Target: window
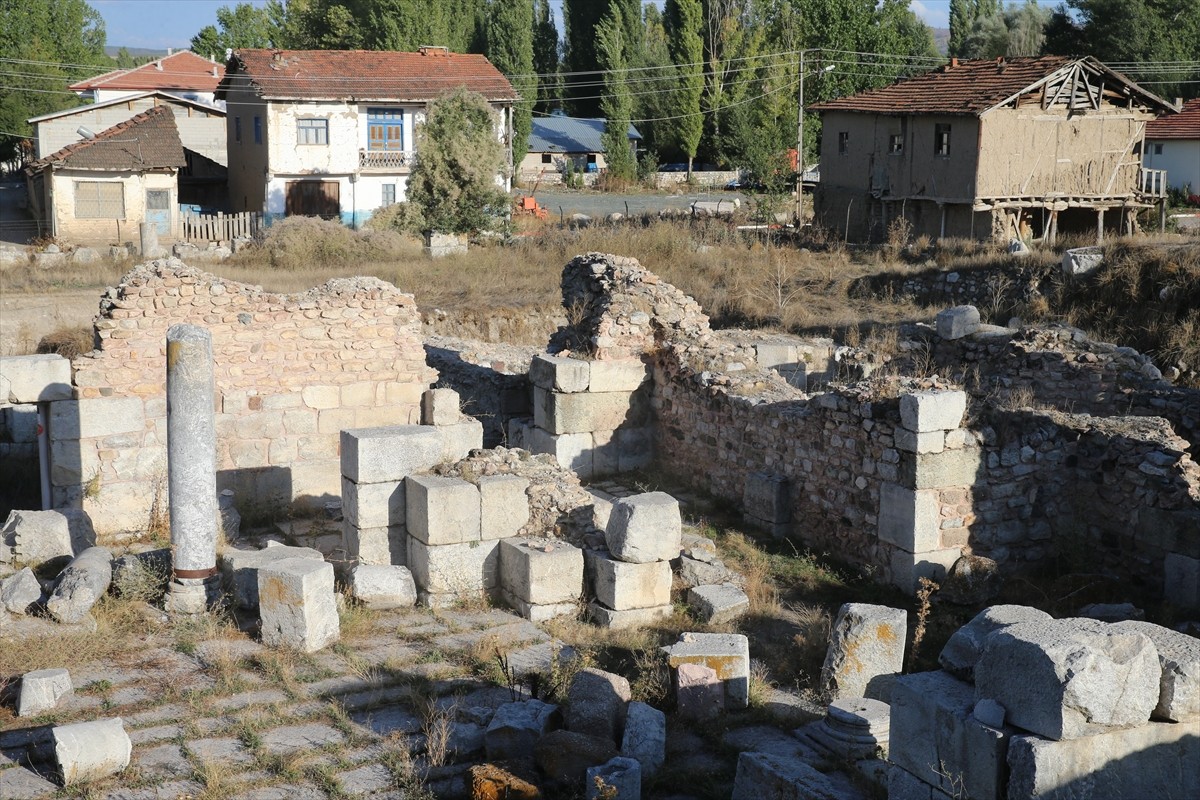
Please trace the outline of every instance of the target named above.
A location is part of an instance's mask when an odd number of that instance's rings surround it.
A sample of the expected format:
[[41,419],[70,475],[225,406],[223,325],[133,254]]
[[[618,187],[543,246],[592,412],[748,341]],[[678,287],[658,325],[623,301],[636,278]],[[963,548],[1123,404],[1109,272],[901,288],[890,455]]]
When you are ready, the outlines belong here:
[[1152,155],[1162,155],[1164,145],[1161,143],[1155,143],[1151,145],[1152,149]]
[[242,136],[241,119],[239,115],[234,118],[234,139],[236,143],[242,143]]
[[403,111],[399,109],[368,108],[368,151],[404,151],[403,116]]
[[125,219],[123,191],[123,184],[114,182],[79,181],[75,183],[75,218],[80,219]]
[[947,158],[950,154],[950,146],[951,128],[950,124],[935,124],[934,149],[934,155]]
[[552,164],[552,153],[541,153],[541,164]]
[[253,117],[254,131],[254,142],[257,146],[262,144],[262,129],[261,118],[257,115]]
[[902,134],[894,134],[889,137],[889,153],[893,155],[898,155],[903,153],[903,147],[904,143]]
[[297,145],[328,145],[328,120],[321,118],[302,118],[297,120]]
[[844,131],[838,133],[838,155],[847,155],[849,148],[849,132]]
[[382,184],[382,206],[390,206],[396,202],[396,183]]

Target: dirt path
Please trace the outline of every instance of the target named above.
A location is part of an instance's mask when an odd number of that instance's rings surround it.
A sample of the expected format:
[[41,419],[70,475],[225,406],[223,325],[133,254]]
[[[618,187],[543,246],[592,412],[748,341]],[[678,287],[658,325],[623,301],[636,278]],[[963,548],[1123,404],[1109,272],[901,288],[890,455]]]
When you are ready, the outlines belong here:
[[98,309],[102,289],[89,289],[40,294],[6,293],[0,295],[0,355],[15,355],[35,352],[38,341],[45,335],[59,328],[89,326]]

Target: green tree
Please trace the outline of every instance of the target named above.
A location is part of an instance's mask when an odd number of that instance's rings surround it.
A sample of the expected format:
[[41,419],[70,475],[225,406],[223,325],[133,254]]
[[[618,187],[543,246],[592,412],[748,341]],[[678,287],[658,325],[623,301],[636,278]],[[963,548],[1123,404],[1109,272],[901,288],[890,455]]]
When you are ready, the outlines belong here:
[[538,96],[535,108],[539,113],[548,113],[553,109],[561,107],[563,83],[560,71],[558,30],[554,22],[548,0],[536,0],[533,39],[533,50],[534,70],[538,75],[537,88]]
[[643,137],[642,146],[656,158],[664,151],[674,147],[670,120],[664,119],[674,114],[674,70],[668,46],[666,29],[662,13],[653,3],[647,3],[643,9],[641,56],[641,65],[643,69],[639,74],[638,91],[633,93],[634,118]]
[[628,129],[631,123],[632,103],[627,70],[626,30],[621,8],[614,4],[596,29],[596,42],[600,68],[604,71],[604,95],[601,101],[601,109],[606,120],[605,131],[602,138],[608,174],[619,181],[632,181],[636,174],[636,161],[628,139]]
[[223,60],[226,49],[277,47],[278,32],[271,11],[265,7],[256,7],[248,3],[240,3],[233,7],[223,6],[216,11],[217,26],[205,26],[191,40],[191,50],[200,56]]
[[664,16],[668,39],[668,51],[672,61],[676,65],[673,117],[669,122],[674,141],[687,158],[689,180],[703,129],[701,102],[705,84],[703,69],[703,41],[701,37],[702,11],[700,0],[666,0]]
[[520,98],[513,106],[513,141],[512,146],[514,166],[520,163],[527,150],[532,121],[532,108],[537,96],[537,79],[533,76],[534,70],[533,36],[534,32],[533,6],[529,0],[493,0],[488,10],[487,39],[487,57],[500,72],[508,76]]
[[496,134],[498,121],[496,112],[482,96],[461,88],[442,94],[428,105],[426,121],[417,127],[417,153],[408,186],[408,201],[421,211],[423,230],[449,233],[468,233],[492,227],[508,211],[509,196],[496,182],[505,162],[504,149]]
[[950,0],[949,11],[950,36],[948,46],[949,55],[960,57],[972,57],[970,48],[973,32],[975,37],[974,47],[979,48],[980,29],[987,25],[987,20],[1001,15],[1000,0]]

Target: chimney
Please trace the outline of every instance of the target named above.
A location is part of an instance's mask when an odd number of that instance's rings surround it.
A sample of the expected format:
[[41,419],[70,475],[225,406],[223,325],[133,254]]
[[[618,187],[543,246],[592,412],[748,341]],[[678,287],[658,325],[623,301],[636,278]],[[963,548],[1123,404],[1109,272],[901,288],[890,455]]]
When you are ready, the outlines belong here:
[[168,46],[167,51],[167,55],[170,56],[173,54],[173,48]]
[[449,55],[449,48],[446,46],[422,45],[418,49],[422,55],[433,56],[444,56]]
[[163,71],[162,61],[160,60],[159,60],[155,62],[155,69],[158,71]]
[[218,68],[214,65],[212,69],[212,74],[214,78],[215,78],[219,77],[218,72]]
[[949,67],[954,68],[958,67],[959,61],[957,57],[951,57]]

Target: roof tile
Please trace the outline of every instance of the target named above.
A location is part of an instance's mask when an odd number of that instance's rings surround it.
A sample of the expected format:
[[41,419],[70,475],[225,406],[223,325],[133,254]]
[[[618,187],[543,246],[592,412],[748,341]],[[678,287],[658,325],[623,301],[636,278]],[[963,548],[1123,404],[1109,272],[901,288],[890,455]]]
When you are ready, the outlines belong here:
[[213,92],[224,75],[225,67],[189,51],[183,50],[131,69],[119,69],[72,84],[68,88],[78,92],[96,89],[103,90],[188,90],[200,92]]
[[28,169],[35,171],[50,166],[61,168],[137,172],[151,169],[181,167],[187,163],[176,125],[174,115],[170,107],[164,105],[152,108],[99,133],[93,138],[73,143],[31,164]]
[[1185,103],[1180,113],[1163,115],[1147,123],[1146,134],[1146,139],[1200,139],[1200,98],[1195,98]]

